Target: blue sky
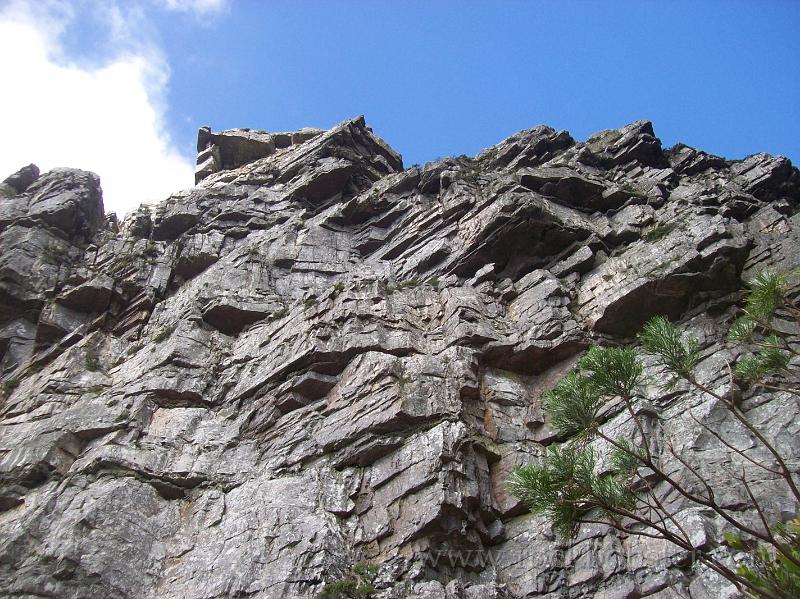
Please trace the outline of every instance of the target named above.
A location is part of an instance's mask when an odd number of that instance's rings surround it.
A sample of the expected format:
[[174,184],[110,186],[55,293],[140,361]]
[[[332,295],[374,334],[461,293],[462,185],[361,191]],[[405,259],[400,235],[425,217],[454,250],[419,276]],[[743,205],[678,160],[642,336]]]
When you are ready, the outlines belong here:
[[[208,124],[216,130],[240,126],[277,131],[309,126],[326,127],[360,113],[412,165],[450,154],[473,154],[519,130],[543,123],[569,130],[577,139],[642,118],[651,119],[665,146],[680,141],[732,159],[759,151],[787,155],[797,164],[800,157],[800,1],[577,1],[571,2],[385,1],[151,0],[48,2],[50,16],[63,12],[56,60],[86,70],[96,70],[121,57],[139,56],[157,66],[139,75],[157,116],[157,133],[170,156],[193,162],[197,127]],[[190,186],[190,180],[172,188]]]

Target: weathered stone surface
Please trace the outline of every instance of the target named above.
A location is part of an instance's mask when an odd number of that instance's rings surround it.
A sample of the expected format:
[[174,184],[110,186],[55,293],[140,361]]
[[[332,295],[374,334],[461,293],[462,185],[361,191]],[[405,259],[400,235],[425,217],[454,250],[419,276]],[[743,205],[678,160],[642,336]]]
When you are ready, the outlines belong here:
[[606,130],[594,136],[587,141],[579,156],[580,161],[587,164],[597,163],[604,166],[617,166],[635,161],[645,166],[657,166],[664,163],[664,158],[661,148],[660,140],[656,138],[652,125],[649,121],[638,121],[618,130]]
[[694,304],[738,289],[741,285],[740,273],[751,243],[740,224],[718,216],[698,217],[690,213],[679,213],[671,220],[652,229],[650,239],[646,236],[626,248],[624,252],[609,259],[582,279],[577,289],[577,308],[590,326],[597,331],[625,336],[636,332],[646,320],[656,314],[664,314],[675,318]]
[[61,304],[69,308],[83,312],[101,312],[107,309],[109,305],[113,291],[114,285],[113,279],[107,275],[103,274],[99,274],[90,280],[68,289],[63,292],[57,297],[56,301]]
[[[378,565],[378,598],[605,597],[725,596],[729,589],[677,549],[651,539],[619,536],[606,526],[584,525],[566,542],[506,490],[505,480],[514,466],[540,458],[556,437],[544,417],[541,398],[598,338],[623,343],[654,313],[668,314],[701,341],[701,382],[722,390],[731,351],[717,351],[743,279],[767,267],[788,270],[800,266],[800,175],[787,159],[758,154],[734,163],[681,145],[664,152],[649,122],[642,121],[580,141],[543,125],[517,134],[474,157],[447,158],[404,171],[401,158],[358,117],[326,131],[311,129],[290,133],[200,129],[197,185],[131,214],[120,224],[105,218],[96,176],[64,168],[39,175],[29,166],[5,181],[0,214],[0,586],[14,596],[161,598],[310,597],[364,560]],[[681,388],[668,395],[648,384],[641,396],[667,468],[688,487],[699,484],[683,463],[699,470],[731,505],[745,505],[745,494],[725,474],[748,466],[697,422],[747,444],[749,436],[713,398]],[[787,394],[744,391],[742,410],[774,440],[795,469],[800,463],[799,409]],[[724,523],[660,489],[698,545],[717,544]],[[752,483],[770,518],[787,518],[795,507],[775,480],[761,472]],[[623,435],[631,425],[618,406],[610,406],[605,431]],[[670,444],[682,461],[662,450]]]
[[487,160],[490,168],[508,167],[510,169],[535,166],[542,164],[552,159],[560,153],[575,144],[575,140],[565,131],[558,131],[546,126],[541,126],[517,133],[494,147],[487,150],[478,156],[479,160]]
[[6,178],[3,182],[3,184],[8,186],[12,189],[14,193],[19,194],[23,193],[39,176],[40,172],[38,167],[34,164],[29,164]]
[[595,180],[578,174],[566,167],[543,167],[535,169],[523,169],[518,172],[519,181],[524,186],[543,195],[553,197],[572,206],[592,211],[612,207],[602,205],[603,193],[606,188],[601,180]]
[[197,147],[198,153],[196,183],[210,174],[225,169],[232,169],[243,165],[254,160],[265,157],[275,152],[276,146],[270,135],[264,132],[255,132],[248,129],[235,129],[213,134],[209,127],[204,127],[199,130]]
[[97,230],[105,225],[105,220],[98,176],[74,169],[55,169],[36,179],[26,190],[26,195],[30,197],[27,211],[28,217],[61,231],[71,239],[81,239],[86,242],[93,237]]

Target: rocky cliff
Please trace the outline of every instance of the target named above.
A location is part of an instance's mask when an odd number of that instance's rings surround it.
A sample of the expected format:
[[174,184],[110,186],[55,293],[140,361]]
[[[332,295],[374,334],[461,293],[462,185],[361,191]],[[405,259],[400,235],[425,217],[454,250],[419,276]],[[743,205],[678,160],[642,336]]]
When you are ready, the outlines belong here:
[[[582,526],[576,538],[565,542],[507,493],[503,482],[512,466],[535,459],[554,438],[542,416],[540,398],[592,343],[625,343],[652,314],[667,314],[702,341],[702,382],[724,390],[735,350],[722,344],[744,278],[768,266],[785,271],[800,265],[800,174],[787,159],[758,154],[733,162],[681,145],[664,150],[648,121],[602,132],[583,143],[545,126],[521,132],[476,156],[451,158],[405,169],[399,156],[358,117],[331,129],[272,134],[244,129],[199,133],[197,185],[118,221],[105,215],[97,175],[63,168],[41,174],[33,164],[5,180],[0,191],[0,584],[5,596],[157,598],[310,597],[364,560],[380,566],[376,584],[385,598],[582,597],[721,597],[726,586],[674,548],[653,539],[624,538],[601,526]],[[654,380],[637,401],[651,418],[654,433],[746,513],[746,496],[725,478],[736,457],[693,421],[693,417],[748,444],[749,439],[713,399],[682,389],[664,395]],[[800,451],[799,408],[790,395],[745,392],[742,406],[797,467]],[[698,545],[718,543],[721,523],[663,490],[670,505],[681,512]],[[763,478],[753,485],[772,517],[783,517],[793,507],[776,482]],[[691,486],[684,466],[664,451],[664,466]],[[607,428],[624,430],[625,415],[610,413]]]

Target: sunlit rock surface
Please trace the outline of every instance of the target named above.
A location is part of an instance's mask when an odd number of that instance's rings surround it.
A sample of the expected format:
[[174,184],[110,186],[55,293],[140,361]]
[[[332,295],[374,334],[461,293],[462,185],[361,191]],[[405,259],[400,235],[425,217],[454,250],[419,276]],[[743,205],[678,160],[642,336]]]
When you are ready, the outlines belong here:
[[[200,130],[197,186],[174,194],[153,209],[143,207],[121,223],[104,217],[99,179],[91,173],[63,168],[40,174],[32,164],[5,180],[0,193],[0,587],[8,596],[159,598],[310,597],[362,560],[378,564],[381,598],[583,597],[719,597],[724,585],[672,547],[650,539],[620,537],[610,529],[584,525],[568,544],[506,491],[504,481],[513,466],[538,458],[553,439],[539,401],[591,343],[631,342],[639,326],[653,314],[668,314],[699,338],[705,351],[699,377],[710,387],[724,389],[732,350],[719,350],[744,278],[766,267],[787,271],[800,265],[800,174],[787,159],[758,154],[734,163],[682,145],[664,150],[648,121],[601,133],[583,143],[545,126],[523,131],[474,157],[449,158],[405,170],[399,156],[358,117],[327,131],[308,129],[293,133]],[[661,448],[671,446],[734,504],[746,502],[725,471],[738,465],[729,451],[695,423],[694,417],[750,447],[748,438],[713,399],[682,390],[664,396],[654,380],[642,393]],[[788,395],[745,394],[743,409],[768,432],[795,468],[800,454],[798,406]],[[669,496],[698,545],[718,542],[721,522]],[[784,517],[792,505],[776,482],[763,477],[753,484],[772,518]],[[664,466],[688,486],[699,483],[665,450]],[[616,435],[631,425],[621,413],[604,425]]]

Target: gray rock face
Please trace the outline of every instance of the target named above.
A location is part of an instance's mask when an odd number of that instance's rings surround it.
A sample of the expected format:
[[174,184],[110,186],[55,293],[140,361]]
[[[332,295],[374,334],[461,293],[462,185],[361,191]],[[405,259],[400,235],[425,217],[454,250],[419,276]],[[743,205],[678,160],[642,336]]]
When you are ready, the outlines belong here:
[[233,129],[214,134],[207,126],[199,130],[197,147],[198,155],[195,182],[197,183],[209,175],[219,171],[233,169],[258,159],[272,155],[278,150],[307,141],[323,133],[322,130],[308,128],[292,133],[269,133],[247,129]]
[[9,195],[14,194],[21,194],[39,177],[40,171],[36,165],[30,164],[20,169],[20,170],[6,178],[3,182],[3,186],[5,186]]
[[[566,543],[508,493],[503,482],[514,465],[537,459],[555,438],[543,416],[541,398],[595,341],[624,342],[653,314],[669,314],[702,341],[701,377],[708,386],[722,389],[728,350],[718,351],[744,278],[766,267],[787,270],[800,266],[800,174],[787,159],[758,154],[734,163],[681,145],[664,151],[648,121],[601,133],[584,143],[544,126],[522,132],[472,158],[450,158],[404,170],[401,158],[358,117],[329,130],[272,134],[241,129],[198,134],[198,185],[130,215],[120,226],[104,218],[98,177],[82,171],[28,167],[6,180],[0,208],[0,587],[14,596],[162,598],[311,597],[361,560],[378,564],[380,598],[578,597],[719,596],[725,586],[674,548],[651,539],[625,538],[600,525],[582,526],[576,538]],[[642,391],[660,438],[738,504],[745,498],[724,476],[740,463],[692,418],[745,442],[747,437],[714,400],[683,389],[665,396],[654,386]],[[797,467],[800,454],[799,408],[788,395],[747,392],[742,406]],[[698,546],[719,542],[721,522],[672,498]],[[774,480],[760,478],[753,487],[774,519],[795,509]],[[688,485],[694,483],[683,465],[666,453],[660,459]],[[608,431],[619,435],[630,424],[612,411]]]

